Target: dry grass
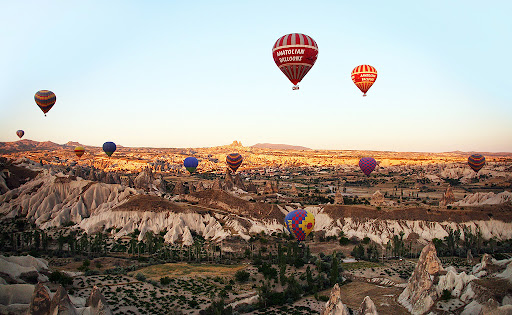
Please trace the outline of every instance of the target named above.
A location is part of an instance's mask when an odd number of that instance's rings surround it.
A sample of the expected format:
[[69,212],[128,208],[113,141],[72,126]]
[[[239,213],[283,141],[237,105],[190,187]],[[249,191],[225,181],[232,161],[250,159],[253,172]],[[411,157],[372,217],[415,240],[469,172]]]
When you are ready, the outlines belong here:
[[139,270],[129,273],[132,277],[138,273],[143,273],[148,279],[158,280],[162,277],[166,276],[171,277],[176,277],[185,276],[193,278],[193,277],[208,276],[231,277],[238,271],[246,268],[246,266],[240,265],[214,265],[198,264],[176,263],[166,263],[168,264],[155,265],[143,268]]

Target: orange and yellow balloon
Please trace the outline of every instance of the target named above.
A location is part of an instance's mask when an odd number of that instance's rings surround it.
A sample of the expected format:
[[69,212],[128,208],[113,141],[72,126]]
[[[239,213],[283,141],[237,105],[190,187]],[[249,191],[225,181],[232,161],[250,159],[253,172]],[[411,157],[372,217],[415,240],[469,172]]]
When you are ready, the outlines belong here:
[[367,92],[376,80],[377,76],[377,71],[373,66],[367,65],[361,65],[354,68],[351,75],[353,81],[356,86],[364,93],[363,96],[366,96]]

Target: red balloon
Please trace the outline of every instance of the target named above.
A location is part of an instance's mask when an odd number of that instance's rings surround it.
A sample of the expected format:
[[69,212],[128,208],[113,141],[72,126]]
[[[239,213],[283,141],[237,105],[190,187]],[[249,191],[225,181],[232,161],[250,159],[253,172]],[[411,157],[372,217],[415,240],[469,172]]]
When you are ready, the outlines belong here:
[[297,33],[291,33],[283,36],[277,40],[272,50],[274,60],[276,64],[294,85],[293,90],[298,89],[297,85],[309,71],[317,60],[318,52],[318,48],[317,44],[310,36]]
[[363,96],[366,96],[367,92],[376,80],[377,76],[377,72],[375,68],[369,65],[360,65],[353,69],[351,77],[353,81],[358,88],[364,93]]

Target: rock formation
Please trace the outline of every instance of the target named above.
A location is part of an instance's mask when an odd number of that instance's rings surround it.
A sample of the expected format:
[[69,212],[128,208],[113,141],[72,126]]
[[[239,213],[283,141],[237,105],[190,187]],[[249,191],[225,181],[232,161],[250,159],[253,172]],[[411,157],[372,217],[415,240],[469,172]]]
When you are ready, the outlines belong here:
[[226,190],[232,190],[234,186],[234,182],[232,177],[231,172],[229,169],[226,169],[226,174],[225,179],[223,184],[223,188]]
[[195,190],[196,191],[204,191],[205,189],[205,188],[202,182],[200,182],[196,185]]
[[335,204],[339,205],[343,205],[344,204],[344,200],[343,195],[342,195],[340,190],[338,189],[335,194],[334,203]]
[[71,315],[78,314],[78,313],[75,307],[72,303],[65,289],[60,285],[50,303],[50,314],[54,314]]
[[218,177],[214,182],[211,189],[218,190],[222,190],[223,188],[223,186],[221,181]]
[[238,172],[235,176],[234,181],[234,186],[242,190],[246,191],[246,188],[243,182],[239,173]]
[[469,249],[467,253],[467,262],[471,264],[473,263],[473,256],[471,252],[471,249]]
[[113,313],[112,312],[108,306],[104,297],[97,286],[94,286],[88,299],[86,305],[89,309],[89,314],[100,315],[110,315]]
[[404,306],[413,314],[423,314],[429,310],[434,304],[434,302],[437,298],[437,292],[434,286],[434,282],[436,279],[444,270],[438,257],[434,244],[431,242],[424,247],[421,253],[417,264],[409,280],[406,288],[399,296],[398,301]]
[[378,315],[378,313],[376,307],[374,303],[369,296],[366,296],[363,300],[361,305],[359,309],[359,315]]
[[382,193],[379,193],[381,192],[377,190],[372,196],[371,199],[371,204],[375,206],[380,206],[384,204],[384,197]]
[[43,315],[50,314],[50,309],[51,301],[49,293],[45,287],[39,282],[35,287],[29,307],[28,314],[35,315]]
[[342,303],[341,298],[341,292],[338,284],[335,284],[332,290],[331,291],[330,297],[323,310],[321,313],[323,315],[348,315],[350,314],[348,308]]
[[246,191],[252,193],[256,194],[258,193],[257,188],[252,182],[249,182],[249,183],[246,188]]
[[448,186],[439,203],[440,206],[447,206],[447,205],[455,202],[455,199],[451,186]]
[[193,183],[189,183],[188,186],[188,192],[191,193],[195,192],[196,190],[196,188]]
[[262,193],[267,194],[273,194],[278,192],[278,186],[277,182],[268,181],[265,183],[264,192]]
[[185,187],[181,181],[178,181],[175,185],[172,194],[175,195],[182,195],[186,193]]
[[120,176],[120,184],[127,187],[134,187],[134,184],[132,178],[128,176]]
[[293,196],[298,196],[299,193],[297,189],[295,184],[294,183],[291,187],[291,191],[290,191]]

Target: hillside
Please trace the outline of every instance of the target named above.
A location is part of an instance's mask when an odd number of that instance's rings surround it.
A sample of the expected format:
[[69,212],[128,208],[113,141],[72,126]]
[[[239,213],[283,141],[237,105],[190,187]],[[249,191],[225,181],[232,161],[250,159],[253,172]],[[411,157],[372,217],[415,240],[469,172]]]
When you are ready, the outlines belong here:
[[250,147],[255,148],[265,149],[278,150],[298,150],[296,151],[305,150],[311,150],[311,149],[306,147],[283,144],[260,143],[259,143],[258,143]]

